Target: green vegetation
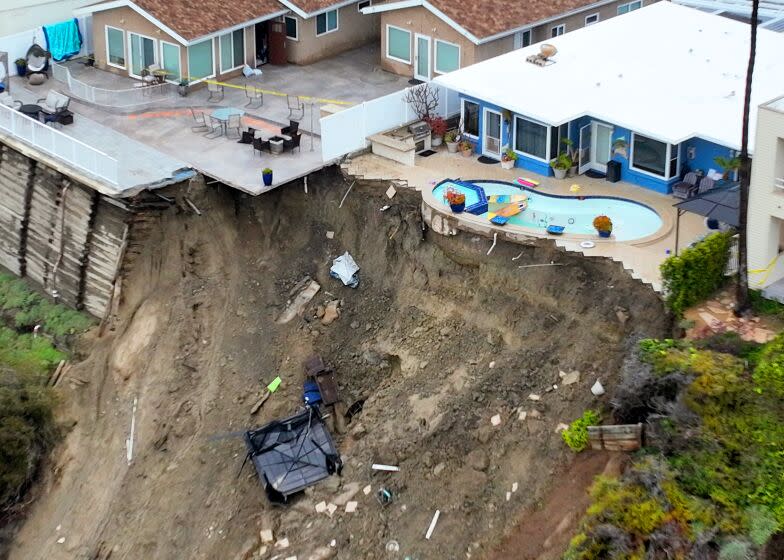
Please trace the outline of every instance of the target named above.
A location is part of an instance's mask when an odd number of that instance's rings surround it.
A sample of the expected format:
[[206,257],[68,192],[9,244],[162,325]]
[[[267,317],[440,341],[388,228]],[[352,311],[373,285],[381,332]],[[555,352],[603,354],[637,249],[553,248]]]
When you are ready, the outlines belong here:
[[598,425],[601,421],[601,416],[599,412],[590,409],[585,411],[582,416],[571,423],[568,429],[562,431],[562,437],[564,441],[573,451],[578,452],[582,451],[588,446],[588,434],[587,427]]
[[668,307],[677,315],[681,315],[685,309],[711,296],[725,281],[724,273],[729,255],[732,233],[724,232],[710,235],[695,245],[684,250],[677,256],[671,256],[662,263],[660,267]]
[[[91,319],[63,306],[51,303],[29,289],[24,282],[6,274],[0,274],[0,511],[7,509],[18,501],[33,478],[41,459],[56,440],[57,433],[53,412],[55,394],[47,385],[48,378],[61,360],[66,359],[67,354],[54,346],[53,340],[65,341],[69,335],[83,331],[91,325]],[[30,333],[35,325],[41,325],[40,336]]]
[[784,319],[784,305],[774,300],[768,299],[763,297],[761,291],[755,290],[749,290],[749,302],[754,313],[758,315],[771,316]]
[[[661,407],[662,391],[654,395],[659,400],[658,417],[649,418],[648,448],[644,449],[620,479],[597,478],[592,490],[593,501],[583,521],[582,532],[574,538],[566,556],[568,560],[659,557],[682,558],[701,557],[713,547],[722,559],[753,558],[772,535],[784,529],[784,400],[784,335],[760,348],[724,335],[696,346],[683,341],[649,340],[640,342],[640,357],[651,369],[635,373],[632,383],[635,392],[656,391],[663,386],[678,387]],[[729,349],[726,353],[713,348]]]

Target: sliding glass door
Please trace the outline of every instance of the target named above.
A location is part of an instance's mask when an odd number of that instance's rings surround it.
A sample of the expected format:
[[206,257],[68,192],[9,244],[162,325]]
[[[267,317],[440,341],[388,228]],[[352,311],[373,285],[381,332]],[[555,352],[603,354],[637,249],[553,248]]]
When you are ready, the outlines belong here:
[[157,62],[156,49],[156,40],[134,33],[129,33],[129,37],[131,61],[129,73],[132,77],[140,78],[142,70]]
[[161,42],[161,65],[166,74],[166,80],[173,83],[177,83],[181,80],[180,55],[180,48],[178,45],[162,41]]

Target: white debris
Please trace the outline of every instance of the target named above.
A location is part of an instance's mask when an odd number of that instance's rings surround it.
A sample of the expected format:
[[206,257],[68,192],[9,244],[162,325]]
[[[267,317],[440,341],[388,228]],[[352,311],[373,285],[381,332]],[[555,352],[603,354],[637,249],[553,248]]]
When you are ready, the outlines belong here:
[[390,185],[386,192],[386,196],[390,199],[392,199],[396,194],[396,189],[393,187],[395,186]]
[[56,541],[58,545],[59,544],[64,544],[66,540],[66,538],[65,537],[61,537]]
[[565,386],[571,385],[580,381],[580,372],[576,370],[566,374],[560,371],[562,379],[562,384]]
[[334,548],[336,545],[336,540],[334,539],[332,539],[329,544],[329,546]]
[[374,464],[370,467],[374,470],[393,472],[397,472],[401,470],[399,466],[386,465],[382,464]]
[[489,361],[489,368],[492,369],[495,367],[496,363],[495,361],[491,361],[490,363]]
[[390,205],[385,205],[380,208],[380,212],[384,212],[390,208]]
[[330,516],[332,516],[335,512],[336,511],[338,506],[335,504],[331,503],[327,505],[327,511]]
[[351,255],[347,252],[333,260],[333,264],[330,270],[332,276],[339,278],[346,286],[352,283],[354,274],[361,268],[356,263]]
[[333,239],[335,234],[334,231],[327,231],[326,234],[326,238],[329,239]]
[[491,424],[494,426],[499,426],[501,423],[501,418],[500,414],[497,414],[492,417],[491,418]]
[[358,502],[356,501],[350,501],[346,504],[345,508],[345,512],[348,513],[353,513],[357,510]]
[[569,425],[564,423],[559,423],[556,428],[554,432],[559,433],[568,429],[569,427]]
[[260,531],[260,538],[263,544],[264,543],[271,543],[273,540],[273,531],[270,529],[265,529]]
[[599,380],[597,380],[593,386],[591,388],[591,393],[596,396],[600,396],[604,394],[605,390],[603,386]]
[[528,395],[528,399],[532,401],[539,401],[541,400],[541,396],[537,394],[532,393]]
[[512,494],[511,492],[507,491],[506,494],[506,500],[507,502],[510,501]]
[[315,505],[315,511],[318,513],[323,513],[327,511],[327,505],[325,501],[322,501]]
[[511,488],[513,493],[517,491],[519,486],[517,482],[515,482],[512,484],[512,488]]
[[59,525],[56,527],[56,531],[59,532],[61,529],[61,525]]
[[527,411],[523,410],[519,410],[518,413],[518,420],[521,421],[525,421],[527,417],[528,414]]
[[278,540],[275,544],[275,548],[282,549],[288,548],[290,546],[289,539],[287,538],[283,538]]
[[436,510],[426,533],[425,537],[428,541],[430,539],[433,533],[437,523],[440,516],[440,510]]
[[372,489],[371,485],[368,485],[364,487],[363,490],[364,495],[369,495],[372,490]]

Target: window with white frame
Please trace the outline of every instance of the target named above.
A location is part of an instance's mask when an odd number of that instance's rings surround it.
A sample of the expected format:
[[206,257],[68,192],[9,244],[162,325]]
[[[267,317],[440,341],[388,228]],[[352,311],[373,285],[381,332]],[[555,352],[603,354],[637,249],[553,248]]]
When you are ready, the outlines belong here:
[[205,78],[209,78],[215,76],[215,68],[213,58],[213,39],[208,39],[189,46],[187,50],[188,64],[188,76],[191,81],[198,81]]
[[558,25],[551,28],[551,37],[556,37],[564,34],[565,32],[565,24],[560,24],[562,25]]
[[338,30],[339,22],[338,10],[336,9],[319,14],[316,18],[316,35],[319,36]]
[[106,25],[106,35],[107,63],[111,66],[122,68],[126,68],[125,39],[125,34],[123,30]]
[[372,4],[372,0],[364,0],[366,1],[359,2],[357,5],[357,9],[361,12],[364,8],[369,8]]
[[387,42],[386,57],[390,59],[409,64],[411,63],[411,32],[401,28],[387,25]]
[[437,39],[435,41],[435,73],[447,73],[456,70],[460,68],[460,48],[458,45]]
[[643,3],[642,0],[637,0],[619,5],[618,4],[617,10],[617,14],[620,15],[636,10],[642,7]]
[[678,145],[674,145],[647,137],[633,132],[631,136],[631,151],[630,164],[632,169],[645,172],[666,179],[674,178],[678,173],[678,163],[679,149]]
[[285,16],[284,19],[286,34],[287,39],[298,41],[298,21],[296,17],[290,16]]
[[514,34],[514,49],[523,48],[529,46],[532,42],[532,31],[530,29],[522,31],[519,31]]
[[245,57],[244,50],[244,30],[240,29],[223,35],[219,36],[220,62],[220,69],[222,73],[228,72],[235,69],[243,66]]
[[519,116],[515,116],[514,125],[514,150],[523,154],[542,160],[547,160],[548,142],[548,127],[540,123],[523,118]]
[[463,132],[469,136],[478,137],[479,135],[479,120],[480,108],[479,104],[468,100],[463,99],[462,104],[461,118],[463,125]]
[[595,13],[589,15],[585,17],[585,26],[594,25],[592,24],[598,23],[600,18],[600,14],[599,13]]

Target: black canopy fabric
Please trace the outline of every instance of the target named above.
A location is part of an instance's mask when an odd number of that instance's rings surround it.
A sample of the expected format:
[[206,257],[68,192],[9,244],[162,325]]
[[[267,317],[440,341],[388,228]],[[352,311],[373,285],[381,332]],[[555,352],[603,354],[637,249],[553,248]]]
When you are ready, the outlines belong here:
[[289,496],[341,470],[342,463],[330,435],[319,414],[317,409],[309,408],[302,412],[281,420],[274,421],[261,428],[245,433],[245,443],[260,480],[265,489],[270,500],[274,502],[287,502]]
[[736,184],[728,187],[715,189],[696,196],[674,205],[681,212],[689,212],[717,220],[733,227],[739,227],[740,201],[740,186]]

